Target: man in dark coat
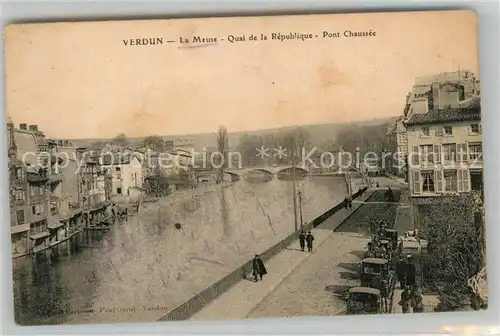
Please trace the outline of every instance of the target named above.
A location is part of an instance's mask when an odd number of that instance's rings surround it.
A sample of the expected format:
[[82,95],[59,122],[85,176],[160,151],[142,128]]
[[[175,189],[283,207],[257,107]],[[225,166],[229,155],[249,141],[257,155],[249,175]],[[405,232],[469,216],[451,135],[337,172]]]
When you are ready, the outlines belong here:
[[262,260],[259,256],[260,255],[255,255],[254,259],[253,260],[253,269],[254,281],[257,282],[259,277],[261,281],[263,277],[263,275],[267,274],[267,271]]
[[344,206],[346,210],[348,208],[348,204],[349,202],[347,198],[347,196],[344,200]]
[[401,289],[404,289],[406,286],[406,278],[407,268],[407,264],[403,258],[400,258],[396,265],[396,272],[398,280],[400,284]]
[[308,252],[312,252],[313,246],[314,237],[313,236],[310,231],[309,231],[306,237]]
[[409,286],[414,286],[416,283],[416,267],[414,262],[412,258],[408,258],[408,263],[406,273],[406,284]]
[[299,238],[299,242],[301,250],[304,251],[305,245],[306,236],[304,232],[305,231],[301,231],[298,238]]
[[401,299],[398,304],[402,306],[402,313],[409,313],[410,303],[410,293],[408,289],[409,288],[405,288],[403,292],[401,294]]
[[348,199],[348,205],[351,210],[352,207],[352,199]]

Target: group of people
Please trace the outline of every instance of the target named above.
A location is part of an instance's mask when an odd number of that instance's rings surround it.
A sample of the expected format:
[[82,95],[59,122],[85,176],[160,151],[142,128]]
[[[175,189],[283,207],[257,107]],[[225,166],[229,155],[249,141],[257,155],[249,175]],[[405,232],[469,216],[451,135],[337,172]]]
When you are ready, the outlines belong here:
[[409,255],[405,258],[401,257],[396,266],[396,272],[400,286],[403,291],[401,294],[401,299],[399,303],[402,307],[402,313],[409,313],[410,306],[413,310],[413,312],[423,312],[423,301],[422,296],[418,289],[416,285],[416,267],[415,262],[412,256]]
[[407,286],[401,294],[401,299],[399,303],[402,307],[402,313],[409,313],[411,306],[413,313],[422,313],[424,308],[422,295],[416,286]]
[[352,199],[346,197],[343,202],[344,206],[345,209],[352,208]]
[[391,244],[386,245],[382,245],[379,241],[375,240],[368,243],[368,248],[364,255],[364,258],[379,258],[386,259],[390,261],[392,257],[392,251]]
[[313,249],[313,245],[314,237],[311,233],[311,231],[308,231],[307,235],[303,232],[305,231],[301,231],[298,238],[299,238],[299,242],[301,250],[303,251],[305,250],[306,242],[308,251],[309,252],[311,253]]
[[405,289],[406,287],[410,287],[415,286],[416,282],[416,267],[415,262],[412,256],[409,255],[405,258],[401,257],[396,265],[396,272],[398,280],[400,284],[401,289]]

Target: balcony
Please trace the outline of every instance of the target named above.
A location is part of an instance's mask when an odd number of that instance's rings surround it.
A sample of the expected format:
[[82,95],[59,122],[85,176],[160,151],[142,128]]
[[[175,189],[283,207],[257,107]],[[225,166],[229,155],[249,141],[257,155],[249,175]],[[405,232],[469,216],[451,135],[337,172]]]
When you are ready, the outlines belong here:
[[24,223],[26,224],[22,224],[11,226],[11,234],[23,233],[29,231],[30,229],[30,224],[28,223]]
[[52,183],[56,183],[61,182],[63,178],[62,173],[56,173],[54,174],[50,174],[49,177],[49,182]]
[[48,175],[44,174],[32,173],[28,173],[27,176],[27,181],[33,183],[40,183],[47,182],[49,179]]

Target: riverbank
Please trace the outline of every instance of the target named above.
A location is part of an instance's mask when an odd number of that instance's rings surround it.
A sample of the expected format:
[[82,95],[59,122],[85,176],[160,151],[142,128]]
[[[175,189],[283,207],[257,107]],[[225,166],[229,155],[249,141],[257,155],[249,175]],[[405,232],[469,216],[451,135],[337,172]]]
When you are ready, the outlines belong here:
[[[275,179],[266,183],[252,183],[242,180],[233,183],[226,188],[209,186],[198,198],[186,192],[164,201],[143,204],[139,213],[113,225],[108,232],[96,232],[98,236],[89,248],[83,248],[52,263],[42,263],[34,268],[29,263],[15,273],[16,309],[20,317],[15,320],[24,325],[60,323],[100,323],[157,321],[169,311],[196,295],[243,264],[256,253],[262,252],[277,244],[294,231],[292,182]],[[320,177],[299,180],[296,188],[302,192],[302,216],[304,222],[310,222],[345,198],[345,181],[341,178]],[[72,311],[83,308],[91,308],[95,312],[75,315],[56,316],[50,312],[61,305]],[[99,313],[101,307],[137,307],[136,312]],[[44,285],[37,280],[41,276],[49,282]],[[54,292],[62,293],[56,297],[52,296]],[[161,311],[152,308],[162,307]]]

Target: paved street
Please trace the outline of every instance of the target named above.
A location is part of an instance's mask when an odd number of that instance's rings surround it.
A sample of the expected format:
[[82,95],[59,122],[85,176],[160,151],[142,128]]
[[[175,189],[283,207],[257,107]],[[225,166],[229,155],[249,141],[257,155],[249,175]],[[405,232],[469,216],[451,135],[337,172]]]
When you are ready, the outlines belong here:
[[[335,233],[330,229],[314,229],[312,232],[315,238],[314,245],[314,252],[311,254],[300,251],[298,240],[266,263],[268,274],[264,277],[264,281],[255,283],[248,280],[242,280],[231,288],[217,299],[207,305],[199,312],[190,318],[196,320],[219,319],[241,319],[246,317],[251,314],[254,308],[285,281],[289,275],[294,273],[298,266],[302,264],[307,260],[318,255],[320,251],[326,251],[327,258],[329,254],[328,248],[324,249],[323,244],[327,242],[330,247],[330,237]],[[353,209],[342,209],[325,221],[325,224],[329,227],[335,227],[337,226],[360,207],[359,203],[353,205]],[[365,200],[371,196],[372,191],[368,191],[358,199]],[[341,251],[348,247],[337,244]],[[344,238],[338,242],[349,241],[349,240]]]
[[[246,317],[251,318],[260,318],[321,315],[325,316],[342,314],[346,310],[345,302],[337,296],[350,287],[360,285],[356,273],[358,269],[358,263],[365,251],[368,240],[370,218],[379,218],[394,222],[397,211],[397,204],[370,203],[363,205],[346,220],[313,255],[300,265],[264,300]],[[381,186],[381,190],[377,191],[366,202],[382,202],[385,189]],[[384,187],[389,186],[394,189],[403,186],[395,181],[383,178]],[[332,223],[325,223],[322,227],[328,228]]]
[[[373,194],[369,192],[362,196],[357,202],[353,202],[353,209],[341,210],[314,230],[316,248],[312,254],[295,251],[299,247],[297,242],[266,263],[269,273],[262,282],[254,283],[247,280],[243,280],[195,315],[191,319],[219,319],[223,317],[228,319],[281,317],[315,315],[329,315],[342,314],[345,310],[345,302],[338,297],[347,288],[358,285],[357,273],[359,260],[364,252],[368,241],[369,221],[375,213],[393,222],[396,216],[397,204],[380,203],[387,186],[398,188],[397,182],[386,178],[380,178],[380,188]],[[366,204],[359,201],[376,202]]]

